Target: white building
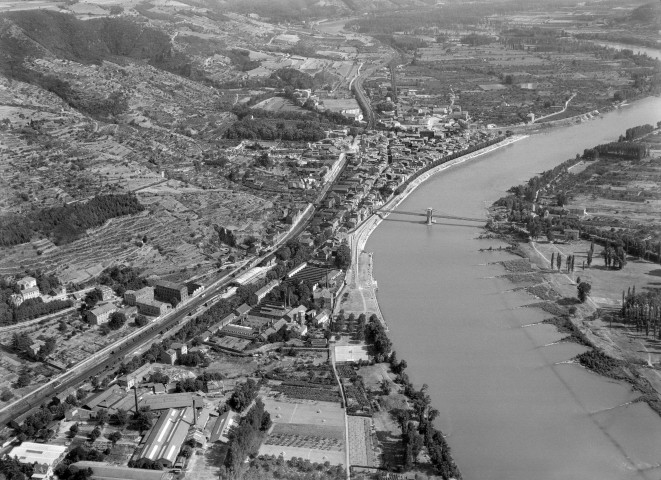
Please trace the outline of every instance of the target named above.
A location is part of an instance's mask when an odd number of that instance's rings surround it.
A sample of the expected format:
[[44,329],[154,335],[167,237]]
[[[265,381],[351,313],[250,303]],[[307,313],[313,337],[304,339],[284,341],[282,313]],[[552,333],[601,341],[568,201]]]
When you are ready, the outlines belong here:
[[64,446],[27,442],[23,442],[20,446],[14,447],[8,456],[15,458],[22,464],[34,464],[34,472],[31,478],[47,480],[53,478],[53,468],[63,457],[68,448]]
[[21,291],[31,288],[36,287],[37,285],[36,279],[32,277],[28,276],[26,276],[16,282],[16,283],[19,287]]

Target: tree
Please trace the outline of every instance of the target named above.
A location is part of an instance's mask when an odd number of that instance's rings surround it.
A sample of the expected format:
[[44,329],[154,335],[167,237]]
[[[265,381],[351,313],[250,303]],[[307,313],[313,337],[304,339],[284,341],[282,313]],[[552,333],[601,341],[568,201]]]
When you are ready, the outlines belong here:
[[90,441],[93,442],[101,435],[101,431],[99,427],[97,426],[90,432],[89,437]]
[[71,437],[75,437],[78,433],[79,431],[79,427],[78,423],[74,423],[69,429],[69,432]]
[[578,299],[583,303],[586,301],[591,291],[591,284],[590,284],[586,282],[580,282],[577,287],[578,295]]
[[148,324],[150,322],[149,321],[146,316],[140,314],[136,316],[135,321],[136,326],[141,327],[142,327]]
[[110,417],[109,413],[106,410],[102,409],[97,413],[97,420],[98,424],[102,426],[107,423],[108,423]]
[[568,198],[566,193],[565,192],[561,192],[556,195],[556,197],[557,205],[561,207],[565,206],[567,204]]
[[19,376],[15,383],[16,388],[21,388],[26,386],[30,384],[32,379],[32,377],[29,371],[30,370],[24,369],[19,375]]
[[122,438],[122,434],[120,432],[116,431],[109,434],[107,438],[113,443],[113,445],[117,443]]
[[335,262],[337,267],[344,270],[351,266],[351,251],[349,247],[346,243],[342,243],[337,249]]
[[108,324],[109,328],[113,330],[117,330],[124,326],[126,322],[126,317],[124,313],[120,312],[113,312],[110,317]]
[[122,409],[118,409],[116,413],[115,414],[115,420],[118,425],[122,427],[126,425],[128,423],[129,417],[129,416],[126,410]]
[[153,421],[153,415],[148,408],[143,408],[134,415],[134,424],[137,429],[142,432],[151,428]]
[[86,304],[90,307],[92,307],[96,305],[103,297],[103,293],[102,292],[99,288],[96,288],[87,293],[87,294],[84,300]]
[[4,402],[7,402],[12,399],[14,395],[13,394],[9,389],[5,388],[0,396],[0,400]]
[[12,348],[17,352],[23,352],[27,350],[33,342],[29,335],[22,333],[14,333],[12,337]]

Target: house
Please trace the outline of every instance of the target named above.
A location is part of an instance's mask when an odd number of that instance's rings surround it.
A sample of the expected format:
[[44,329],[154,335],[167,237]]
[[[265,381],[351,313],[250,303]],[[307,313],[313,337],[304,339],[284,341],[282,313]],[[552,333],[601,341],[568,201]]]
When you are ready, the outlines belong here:
[[93,325],[100,325],[108,322],[111,314],[117,311],[117,308],[114,304],[108,303],[97,307],[92,310],[88,311],[86,315],[88,322]]
[[332,308],[334,304],[335,300],[335,293],[331,290],[327,288],[316,289],[313,293],[313,298],[326,308]]
[[17,306],[29,299],[36,298],[41,295],[38,287],[30,287],[23,290],[17,294],[13,294],[11,298],[14,305]]
[[221,395],[224,391],[224,384],[222,380],[211,380],[207,382],[207,391],[208,395]]
[[297,322],[302,325],[305,321],[305,316],[307,312],[307,308],[303,305],[301,305],[289,311],[284,317],[286,319],[291,322]]
[[270,292],[280,284],[280,280],[273,280],[255,292],[252,297],[253,303],[257,304],[263,300],[269,292]]
[[186,301],[189,297],[188,289],[186,286],[163,280],[159,280],[154,286],[155,297],[160,300],[174,304],[177,304]]
[[101,285],[96,289],[101,293],[101,297],[100,300],[103,301],[107,301],[114,297],[114,291],[109,286],[105,285]]
[[134,371],[120,377],[117,382],[118,384],[128,390],[143,381],[145,377],[151,373],[152,363],[147,363]]
[[188,433],[194,419],[193,407],[189,407],[182,409],[178,409],[172,408],[162,415],[151,430],[143,447],[138,457],[140,459],[149,459],[159,464],[164,468],[171,468],[174,464]]
[[300,324],[294,323],[289,326],[288,330],[295,332],[300,336],[303,336],[307,334],[308,328],[306,324]]
[[132,290],[127,290],[124,294],[124,302],[131,306],[135,306],[139,303],[151,303],[154,299],[154,288],[149,286],[143,288],[136,291]]
[[207,342],[212,335],[212,332],[208,330],[206,330],[197,336],[197,340],[202,343],[205,342]]
[[37,285],[37,279],[33,277],[24,277],[17,281],[16,284],[21,291],[26,290],[29,288],[35,288]]
[[245,303],[237,307],[234,311],[235,315],[241,319],[245,317],[249,312],[251,309],[251,307]]
[[159,317],[163,315],[172,310],[172,307],[170,303],[163,302],[156,300],[149,301],[138,301],[136,304],[140,313],[145,315]]
[[171,365],[172,365],[176,362],[177,356],[177,351],[171,348],[161,353],[161,355],[160,360],[164,363]]
[[188,353],[188,348],[186,344],[176,342],[171,344],[170,348],[176,351],[178,356],[184,355]]
[[12,458],[16,458],[20,463],[28,465],[34,465],[34,472],[31,478],[47,480],[53,478],[53,473],[54,466],[62,460],[67,449],[67,446],[54,445],[42,443],[23,442],[20,446],[14,447],[8,455]]
[[203,292],[205,287],[199,284],[193,283],[191,282],[186,285],[188,290],[188,296],[191,297],[196,296]]
[[329,312],[328,310],[323,310],[314,317],[312,322],[315,327],[320,328],[325,328],[329,325],[330,321],[330,317]]
[[571,207],[573,208],[568,208],[566,209],[569,213],[570,214],[574,215],[583,216],[587,214],[586,208],[584,207]]
[[217,442],[226,443],[229,441],[228,435],[232,427],[238,425],[239,418],[239,414],[230,410],[218,417],[212,429],[209,441],[213,443]]

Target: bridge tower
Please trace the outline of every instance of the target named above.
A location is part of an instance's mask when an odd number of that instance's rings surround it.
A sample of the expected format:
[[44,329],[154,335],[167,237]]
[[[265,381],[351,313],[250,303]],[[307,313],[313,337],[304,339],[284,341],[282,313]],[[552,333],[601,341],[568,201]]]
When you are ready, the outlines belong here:
[[431,208],[427,208],[427,217],[426,224],[428,225],[432,225],[433,223],[433,208],[429,207]]

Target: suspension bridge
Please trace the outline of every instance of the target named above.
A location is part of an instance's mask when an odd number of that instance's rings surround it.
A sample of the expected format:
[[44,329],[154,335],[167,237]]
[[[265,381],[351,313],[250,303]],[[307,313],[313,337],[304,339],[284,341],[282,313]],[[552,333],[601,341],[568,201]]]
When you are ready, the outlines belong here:
[[486,223],[487,220],[482,218],[476,218],[459,216],[446,214],[442,212],[435,213],[433,208],[426,208],[426,211],[420,212],[407,211],[392,209],[393,210],[383,209],[377,209],[376,212],[387,214],[395,214],[417,216],[426,217],[426,224],[431,225],[435,223],[435,218],[475,222]]

